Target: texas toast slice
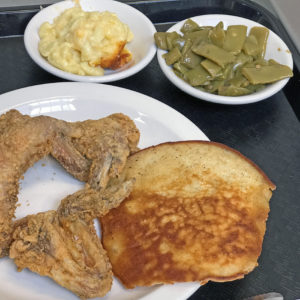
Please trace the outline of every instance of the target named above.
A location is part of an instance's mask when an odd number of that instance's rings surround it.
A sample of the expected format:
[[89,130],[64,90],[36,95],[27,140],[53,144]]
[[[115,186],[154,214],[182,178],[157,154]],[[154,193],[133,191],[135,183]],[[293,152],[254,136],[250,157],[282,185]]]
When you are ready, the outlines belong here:
[[204,283],[208,281],[227,281],[241,278],[255,268],[261,251],[269,209],[269,201],[275,186],[259,167],[238,152],[224,145],[212,142],[196,141],[184,141],[186,142],[165,143],[142,150],[130,156],[119,180],[123,181],[134,177],[136,182],[130,196],[117,208],[112,210],[101,219],[103,244],[108,253],[114,273],[121,281],[126,288],[133,288],[137,286],[149,286],[162,283],[197,281]]

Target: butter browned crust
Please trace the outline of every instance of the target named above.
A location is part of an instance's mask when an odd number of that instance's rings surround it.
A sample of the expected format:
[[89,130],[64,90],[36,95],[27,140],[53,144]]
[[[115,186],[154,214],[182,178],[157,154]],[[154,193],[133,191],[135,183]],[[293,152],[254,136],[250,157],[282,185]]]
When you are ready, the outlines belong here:
[[136,182],[131,194],[117,209],[113,209],[101,219],[103,244],[108,253],[115,274],[127,289],[138,286],[150,286],[155,284],[194,281],[205,283],[209,281],[228,281],[241,278],[255,268],[261,251],[269,209],[269,201],[275,186],[258,166],[238,152],[222,144],[200,141],[190,141],[186,142],[166,143],[142,150],[129,157],[120,181],[135,177]]

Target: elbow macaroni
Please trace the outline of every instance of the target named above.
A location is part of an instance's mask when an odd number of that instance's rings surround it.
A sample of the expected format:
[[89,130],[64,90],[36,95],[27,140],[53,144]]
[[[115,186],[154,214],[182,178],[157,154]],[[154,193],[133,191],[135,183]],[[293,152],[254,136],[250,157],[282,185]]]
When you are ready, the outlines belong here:
[[42,24],[39,30],[40,41],[39,46],[39,50],[42,56],[46,58],[52,65],[62,70],[79,75],[83,75],[100,76],[104,74],[103,68],[117,69],[131,60],[131,53],[123,47],[133,39],[133,34],[127,25],[121,22],[116,15],[107,11],[101,12],[85,12],[78,5],[65,11],[59,16],[55,18],[53,24],[46,22]]

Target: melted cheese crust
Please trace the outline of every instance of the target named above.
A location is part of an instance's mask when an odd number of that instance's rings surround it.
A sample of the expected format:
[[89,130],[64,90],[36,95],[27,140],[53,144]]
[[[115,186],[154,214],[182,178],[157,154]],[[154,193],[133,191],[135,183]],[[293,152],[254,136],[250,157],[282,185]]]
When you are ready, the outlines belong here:
[[66,10],[54,20],[53,24],[46,22],[42,24],[39,30],[40,41],[39,46],[39,50],[42,56],[46,58],[52,65],[62,70],[79,75],[103,76],[104,72],[103,68],[117,69],[131,60],[131,53],[123,47],[133,39],[133,34],[127,25],[121,22],[116,14],[107,11],[101,12],[96,11],[92,12],[84,12],[79,5],[74,7]]

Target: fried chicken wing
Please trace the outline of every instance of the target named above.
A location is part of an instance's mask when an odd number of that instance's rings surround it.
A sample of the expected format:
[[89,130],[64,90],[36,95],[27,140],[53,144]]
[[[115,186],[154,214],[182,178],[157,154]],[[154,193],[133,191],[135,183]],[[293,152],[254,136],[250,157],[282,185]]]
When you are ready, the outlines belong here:
[[[139,139],[139,132],[134,123],[129,117],[123,114],[117,113],[98,120],[88,120],[81,122],[68,123],[69,132],[63,133],[55,141],[55,146],[51,153],[62,165],[66,170],[82,181],[89,182],[91,179],[91,185],[95,185],[95,173],[89,170],[98,170],[106,165],[106,172],[102,173],[101,187],[105,187],[108,180],[104,179],[106,177],[114,177],[118,175],[125,165],[126,160],[129,155],[137,150],[137,146]],[[80,162],[81,158],[77,159],[79,154],[91,163],[84,168],[84,163],[80,163],[79,169],[75,162]],[[110,156],[110,161],[107,160]]]
[[131,190],[133,182],[130,180],[121,185],[111,187],[98,191],[91,189],[88,185],[83,189],[63,199],[57,211],[50,211],[28,216],[16,222],[15,230],[13,234],[13,241],[10,248],[10,256],[14,261],[17,266],[19,271],[26,268],[43,276],[48,276],[62,286],[70,290],[82,298],[102,297],[110,290],[112,282],[112,276],[111,265],[105,250],[103,248],[93,226],[92,219],[96,217],[105,215],[110,209],[118,206],[124,198],[128,196]]
[[23,115],[16,110],[11,110],[0,117],[0,257],[7,255],[12,233],[12,219],[14,215],[17,199],[19,180],[26,170],[41,158],[49,154],[56,158],[67,171],[79,180],[87,182],[94,188],[104,188],[108,182],[108,178],[117,176],[122,169],[129,154],[135,151],[139,138],[139,132],[134,123],[130,118],[122,114],[114,114],[102,119],[72,123],[45,116],[31,117]]
[[[55,131],[54,124],[47,118],[43,119],[43,123],[39,117],[35,118],[31,118],[22,115],[18,112],[13,110],[1,116],[0,121],[0,257],[6,255],[11,238],[12,228],[12,219],[14,215],[17,198],[19,183],[19,179],[26,170],[37,161],[46,155],[51,152],[51,142],[55,137]],[[35,130],[34,134],[31,133],[34,128]]]

